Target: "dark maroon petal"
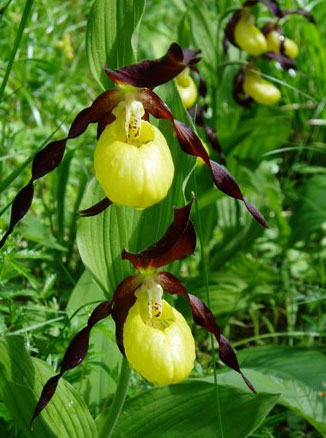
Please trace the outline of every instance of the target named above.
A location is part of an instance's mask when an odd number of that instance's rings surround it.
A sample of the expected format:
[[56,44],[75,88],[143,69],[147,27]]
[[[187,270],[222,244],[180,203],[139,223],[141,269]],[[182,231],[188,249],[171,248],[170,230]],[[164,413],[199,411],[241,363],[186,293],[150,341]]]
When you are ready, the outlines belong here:
[[193,156],[202,158],[203,161],[210,167],[209,161],[209,157],[207,152],[198,136],[195,134],[193,130],[183,123],[177,120],[174,120],[174,124],[176,135],[180,145],[184,151],[188,154]]
[[79,212],[80,216],[83,217],[89,217],[94,216],[102,212],[111,205],[112,205],[112,201],[107,198],[104,198],[96,204],[90,207]]
[[135,276],[129,276],[119,284],[114,294],[113,298],[114,304],[112,312],[112,316],[115,322],[116,326],[116,338],[118,346],[122,354],[125,355],[124,347],[123,342],[123,327],[130,308],[135,303],[136,299],[135,293],[137,289],[141,284],[143,280],[142,276],[137,275]]
[[206,165],[210,168],[214,182],[217,188],[227,195],[244,202],[248,210],[259,223],[267,228],[267,224],[262,215],[252,206],[246,202],[236,181],[229,171],[224,167],[209,159],[208,154],[201,141],[197,135],[187,126],[180,121],[174,120],[175,131],[179,142],[183,150],[188,154],[202,158]]
[[139,287],[143,280],[141,275],[134,275],[128,277],[121,282],[118,286],[113,296],[113,300],[115,303],[120,300],[124,300],[127,296],[133,295],[137,288]]
[[29,182],[16,196],[12,205],[10,223],[7,231],[2,238],[0,242],[0,248],[4,245],[8,237],[12,232],[18,221],[24,217],[28,211],[31,205],[34,193],[33,186],[34,181],[46,175],[59,166],[63,158],[66,146],[67,140],[75,138],[82,134],[87,128],[89,124],[98,122],[104,114],[111,110],[119,101],[122,97],[121,90],[113,90],[105,92],[96,99],[91,106],[83,110],[77,115],[70,128],[67,138],[50,143],[35,155],[32,164],[32,176]]
[[[292,69],[296,69],[295,63],[294,63],[293,59],[281,53],[272,52],[268,52],[262,55],[262,56],[267,59],[272,59],[278,61],[282,67],[282,68],[287,70]],[[282,51],[283,49],[284,51],[284,40],[282,40],[282,45],[280,46],[280,50],[281,50],[281,46],[283,47]]]
[[226,158],[223,151],[220,143],[217,136],[216,132],[209,126],[205,125],[204,129],[208,140],[213,149],[219,154],[219,157],[221,164],[225,165],[226,163]]
[[151,90],[147,89],[144,89],[139,92],[138,97],[144,107],[146,113],[149,113],[155,117],[161,119],[165,119],[173,122],[174,118],[169,108],[158,95]]
[[127,259],[139,270],[143,270],[148,268],[155,269],[166,265],[176,260],[182,260],[185,256],[193,253],[196,245],[196,234],[192,223],[190,220],[190,212],[193,200],[191,200],[184,208],[174,209],[174,220],[160,240],[139,253],[131,253],[125,249],[122,253],[122,259]]
[[137,87],[142,87],[153,88],[169,81],[176,77],[187,65],[184,60],[183,52],[180,46],[176,43],[172,43],[169,48],[167,54],[161,58],[154,60],[147,60],[115,70],[112,70],[106,67],[104,70],[110,79],[117,84],[128,84]]
[[199,62],[200,62],[202,58],[201,56],[197,56],[201,53],[201,50],[195,49],[184,49],[182,50],[183,52],[184,62],[192,69],[193,69],[192,66],[193,66]]
[[229,171],[226,168],[211,160],[210,159],[210,164],[214,180],[217,187],[224,193],[236,199],[243,200],[242,194],[240,189],[236,181]]
[[134,293],[129,295],[122,299],[117,300],[115,304],[112,312],[112,316],[115,322],[116,326],[116,338],[117,344],[122,354],[125,355],[125,352],[123,340],[123,334],[124,324],[126,320],[129,311],[136,301],[136,297]]
[[248,210],[257,221],[259,223],[265,228],[269,228],[269,227],[264,217],[256,208],[256,207],[251,204],[244,199],[243,200],[245,205]]
[[75,138],[82,134],[87,128],[89,124],[99,122],[104,115],[112,111],[113,108],[120,102],[123,97],[123,92],[117,88],[113,90],[106,91],[99,96],[94,101],[91,106],[81,111],[77,116],[73,122],[69,131],[68,138],[70,139]]
[[306,19],[312,23],[315,23],[315,20],[312,14],[302,9],[297,9],[293,10],[280,10],[279,16],[282,17],[286,16],[287,15],[292,15],[294,14],[301,15],[306,18]]
[[15,226],[18,222],[26,213],[29,209],[31,205],[33,197],[34,191],[33,184],[31,180],[16,196],[14,200],[12,205],[10,222],[8,228],[6,232],[3,236],[0,242],[0,248],[2,248],[6,241],[8,237],[12,232]]
[[234,30],[236,25],[240,19],[242,14],[242,9],[238,9],[240,10],[236,10],[229,20],[227,24],[224,32],[223,47],[225,52],[227,52],[229,46],[229,42],[230,42],[235,46],[239,48],[239,47],[235,40],[234,35]]
[[65,372],[74,368],[80,364],[87,354],[89,345],[89,338],[91,329],[96,323],[110,315],[112,310],[112,301],[107,301],[99,304],[94,310],[89,318],[87,326],[76,335],[71,342],[64,356],[59,374],[49,379],[43,388],[40,398],[35,408],[31,422],[31,425],[44,408],[45,408],[52,398],[55,392],[59,380]]
[[190,305],[195,323],[206,329],[206,330],[214,335],[219,345],[219,357],[224,364],[241,374],[249,388],[254,392],[256,391],[253,386],[249,381],[242,373],[235,353],[230,343],[221,333],[213,314],[207,306],[197,297],[191,294],[189,294],[180,281],[170,273],[163,272],[156,275],[156,279],[166,292],[173,294],[177,294],[185,297]]
[[112,111],[110,111],[102,116],[99,121],[97,127],[97,139],[99,139],[101,135],[105,128],[115,120],[115,116],[113,115]]
[[188,109],[188,112],[193,120],[194,120],[197,126],[204,128],[206,135],[208,141],[212,147],[219,155],[219,159],[222,165],[226,165],[226,159],[219,141],[216,133],[214,129],[207,125],[204,116],[204,112],[207,108],[207,104],[202,106],[196,106],[196,108],[192,107],[193,108]]

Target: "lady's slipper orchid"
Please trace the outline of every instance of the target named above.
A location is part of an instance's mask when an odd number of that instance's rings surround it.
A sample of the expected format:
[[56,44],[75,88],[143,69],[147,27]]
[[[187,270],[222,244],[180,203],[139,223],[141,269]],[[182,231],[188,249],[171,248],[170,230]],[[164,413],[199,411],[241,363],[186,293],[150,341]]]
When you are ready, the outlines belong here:
[[[216,186],[227,195],[243,201],[249,211],[262,226],[267,226],[265,219],[256,209],[245,200],[235,180],[225,168],[210,160],[198,136],[183,123],[175,119],[167,105],[153,92],[152,88],[167,82],[178,76],[187,67],[191,67],[201,59],[193,55],[198,52],[189,50],[184,51],[174,42],[162,58],[155,60],[147,60],[115,70],[105,68],[105,72],[118,88],[106,91],[96,98],[92,105],[79,113],[73,122],[66,138],[52,142],[34,156],[32,167],[32,175],[30,181],[16,196],[12,205],[9,227],[0,242],[0,248],[2,247],[18,222],[25,216],[31,205],[34,192],[34,182],[56,168],[62,161],[67,141],[81,135],[91,123],[97,123],[99,143],[95,155],[95,169],[97,177],[105,192],[114,199],[107,197],[95,205],[81,212],[81,216],[92,216],[100,213],[114,202],[139,208],[145,208],[161,200],[166,194],[171,184],[173,173],[172,160],[162,135],[159,131],[147,122],[149,115],[171,121],[176,136],[182,149],[188,154],[201,158],[210,169]],[[124,163],[132,157],[138,165],[132,167],[130,162]],[[156,176],[152,174],[159,169],[158,163],[161,159],[162,168]],[[116,162],[123,167],[118,170],[115,165]],[[116,128],[120,125],[122,129],[118,134]],[[159,186],[159,178],[163,178],[162,186]],[[108,167],[104,169],[102,161],[106,163]],[[109,186],[113,180],[116,187]],[[154,181],[149,180],[153,175]],[[127,190],[128,194],[123,194]]]
[[253,101],[265,105],[274,105],[281,99],[281,91],[270,82],[263,79],[260,75],[259,70],[246,67],[241,69],[235,77],[233,92],[233,97],[238,104],[249,109]]
[[277,30],[273,29],[266,34],[266,38],[268,46],[268,50],[272,52],[281,53],[293,59],[297,58],[299,51],[297,44],[293,40],[288,38],[283,35],[282,31]]
[[[288,61],[286,57],[294,58],[295,50],[292,40],[289,40],[287,51],[283,50],[281,43],[279,50],[275,50],[278,41],[274,41],[273,36],[269,36],[269,42],[266,38],[267,32],[265,33],[266,25],[261,32],[255,25],[254,19],[250,12],[250,8],[260,3],[265,5],[278,20],[288,15],[297,14],[304,16],[309,21],[313,23],[314,19],[312,15],[303,9],[287,10],[282,10],[276,0],[248,0],[243,5],[241,9],[236,10],[229,20],[225,29],[225,33],[223,42],[224,50],[227,51],[230,43],[238,47],[251,55],[256,56],[262,55],[268,59],[275,59],[279,61],[283,68],[294,68],[294,64]],[[278,28],[278,23],[274,23],[273,27]]]
[[174,220],[159,242],[136,254],[123,250],[122,259],[128,259],[140,273],[122,281],[117,288],[111,301],[107,301],[98,305],[90,316],[87,326],[76,335],[69,346],[64,356],[60,371],[57,375],[48,380],[43,389],[32,419],[32,423],[53,397],[59,380],[65,372],[72,369],[81,363],[87,354],[91,329],[97,322],[112,314],[116,327],[116,338],[120,350],[127,358],[131,366],[148,380],[156,384],[170,384],[179,382],[188,376],[194,364],[195,354],[194,342],[190,329],[182,315],[162,299],[163,290],[168,293],[181,295],[187,300],[191,308],[194,321],[214,335],[219,345],[219,357],[224,364],[241,374],[248,387],[255,393],[253,386],[241,372],[235,353],[229,342],[221,333],[213,314],[199,298],[188,293],[180,281],[169,272],[156,272],[156,270],[176,260],[182,260],[185,256],[193,253],[196,245],[196,234],[192,223],[189,218],[192,201],[181,209],[175,209]]
[[270,82],[263,79],[260,75],[258,70],[253,71],[247,70],[244,75],[243,88],[244,93],[251,97],[255,102],[265,105],[273,105],[277,103],[281,97],[281,91]]
[[247,53],[254,56],[259,56],[267,51],[267,42],[264,35],[258,28],[255,24],[255,20],[253,16],[250,12],[248,8],[243,8],[240,13],[236,23],[233,30],[234,34],[234,40],[237,46]]

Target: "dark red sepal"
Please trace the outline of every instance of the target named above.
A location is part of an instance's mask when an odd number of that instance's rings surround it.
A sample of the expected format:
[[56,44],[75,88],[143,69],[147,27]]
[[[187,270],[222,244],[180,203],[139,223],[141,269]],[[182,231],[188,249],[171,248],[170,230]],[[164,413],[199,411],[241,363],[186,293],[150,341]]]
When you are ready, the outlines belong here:
[[111,205],[112,205],[112,201],[107,198],[104,198],[96,204],[86,209],[80,211],[79,213],[81,217],[89,217],[97,215],[104,211],[107,208]]
[[139,101],[144,105],[145,113],[149,113],[156,118],[168,120],[173,122],[174,118],[168,106],[163,101],[156,93],[149,89],[143,89],[138,93],[138,97]]
[[157,274],[156,280],[166,292],[173,294],[177,294],[185,297],[190,305],[195,323],[206,329],[206,330],[214,335],[219,345],[219,357],[224,364],[241,374],[245,382],[252,392],[256,393],[255,389],[248,379],[243,374],[240,369],[236,355],[230,343],[221,333],[213,314],[207,306],[197,297],[191,294],[189,294],[180,281],[170,273],[164,272]]
[[193,254],[196,244],[196,234],[192,223],[190,220],[190,212],[193,200],[191,200],[185,207],[174,209],[174,220],[160,240],[139,253],[131,253],[125,249],[122,253],[122,259],[127,259],[139,270],[152,269],[156,269],[166,265],[176,260],[182,260],[186,255]]
[[172,43],[169,48],[167,53],[163,57],[153,60],[145,60],[138,63],[114,70],[112,70],[106,67],[104,69],[109,78],[116,84],[128,84],[137,87],[153,88],[169,81],[176,77],[187,65],[184,59],[183,51],[177,43]]
[[0,248],[4,245],[8,237],[12,232],[15,226],[27,213],[32,203],[34,193],[33,184],[36,180],[46,175],[59,166],[63,158],[66,146],[67,140],[75,138],[81,135],[87,128],[89,124],[98,122],[104,114],[112,110],[118,103],[122,97],[121,90],[111,90],[103,93],[96,99],[91,106],[83,110],[77,115],[72,124],[67,137],[61,140],[51,142],[35,155],[32,164],[32,175],[29,182],[16,196],[12,204],[10,221],[8,229],[0,241]]
[[64,356],[59,374],[50,378],[44,386],[38,402],[35,408],[31,422],[31,425],[41,412],[45,408],[52,398],[58,385],[59,380],[65,372],[74,368],[80,364],[88,353],[90,332],[92,328],[96,323],[110,315],[112,310],[112,301],[107,301],[99,304],[94,310],[88,320],[87,326],[80,331],[72,340]]

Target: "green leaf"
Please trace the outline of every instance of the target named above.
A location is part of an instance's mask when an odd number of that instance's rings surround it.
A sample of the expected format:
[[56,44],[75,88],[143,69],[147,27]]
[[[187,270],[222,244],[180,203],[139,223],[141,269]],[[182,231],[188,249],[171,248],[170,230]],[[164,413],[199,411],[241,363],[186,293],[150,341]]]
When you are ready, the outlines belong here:
[[[88,372],[84,373],[84,369],[81,371],[82,377],[78,387],[78,392],[83,395],[84,399],[89,407],[91,406],[97,413],[104,400],[113,395],[116,388],[116,382],[118,377],[122,356],[116,344],[115,335],[115,325],[111,317],[109,317],[94,327],[91,334],[90,341],[90,348],[87,359],[83,365]],[[97,286],[89,272],[85,271],[80,278],[73,291],[67,306],[67,314],[72,317],[72,328],[77,331],[86,325],[87,318],[95,307],[97,302],[105,300],[105,297],[101,289]]]
[[[192,0],[188,12],[188,16],[190,24],[190,30],[194,48],[202,50],[203,64],[208,72],[210,72],[212,81],[216,82],[217,74],[217,54],[219,42],[217,36],[217,22],[212,21],[211,13],[207,7],[207,3]],[[207,77],[206,73],[203,77]]]
[[292,241],[295,241],[307,238],[312,232],[317,231],[326,220],[326,175],[316,175],[307,180],[304,189],[303,195],[299,202],[291,220],[292,232]]
[[[280,394],[279,403],[289,408],[312,424],[321,434],[326,434],[326,428],[325,419],[326,405],[325,396],[323,396],[324,389],[326,362],[326,357],[321,353],[312,349],[294,348],[283,346],[266,346],[262,347],[256,347],[241,351],[237,354],[243,371],[253,384],[258,392],[274,394]],[[228,372],[219,376],[219,380],[222,384],[240,388],[243,383],[235,373]]]
[[18,426],[28,438],[97,438],[97,433],[95,424],[84,402],[72,386],[63,380],[59,383],[56,393],[51,403],[48,407],[36,421],[31,432],[29,426],[35,406],[44,384],[53,374],[53,370],[44,362],[29,356],[25,348],[23,338],[14,336],[3,339],[0,343],[0,395]]
[[103,70],[103,66],[107,65],[112,69],[132,63],[136,61],[136,51],[139,27],[145,6],[146,0],[95,0],[89,15],[86,36],[86,48],[90,69],[95,79],[103,89],[106,89],[110,83]]
[[[186,155],[181,149],[172,132],[171,123],[161,120],[159,127],[169,144],[175,168],[175,175],[173,183],[168,195],[163,201],[145,210],[141,211],[128,207],[111,206],[104,212],[94,217],[80,219],[77,234],[77,244],[82,259],[86,267],[90,270],[97,282],[108,295],[112,295],[118,283],[133,272],[130,262],[120,260],[122,249],[127,248],[131,251],[138,251],[153,243],[162,236],[172,220],[173,214],[173,206],[184,206],[183,186],[195,162],[194,158]],[[160,95],[172,110],[176,118],[180,120],[187,120],[187,116],[179,98],[174,84],[170,83],[161,88]],[[86,208],[96,203],[105,196],[97,182],[93,180],[89,186],[82,204],[82,208]]]
[[[118,424],[113,433],[113,438],[126,438],[130,437],[137,438],[176,438],[182,436],[190,436],[194,438],[216,438],[217,424],[217,402],[215,389],[213,384],[199,381],[191,381],[183,384],[167,387],[156,388],[126,401]],[[277,401],[278,396],[262,394],[257,395],[248,394],[242,390],[219,386],[219,394],[224,438],[242,438],[247,436],[258,427]]]

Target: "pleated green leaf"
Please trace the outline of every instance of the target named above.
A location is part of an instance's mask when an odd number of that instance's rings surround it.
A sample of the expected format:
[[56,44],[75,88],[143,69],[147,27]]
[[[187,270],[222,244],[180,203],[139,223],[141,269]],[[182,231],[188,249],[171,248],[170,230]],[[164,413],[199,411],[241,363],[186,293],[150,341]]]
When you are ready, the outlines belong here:
[[145,6],[146,0],[95,0],[90,13],[88,21],[86,37],[86,45],[87,53],[90,69],[95,79],[103,89],[106,89],[110,82],[103,71],[103,66],[106,65],[112,68],[120,67],[135,62],[139,26]]
[[[198,381],[192,381],[178,385],[153,389],[131,399],[126,402],[118,424],[113,433],[113,438],[175,438],[189,436],[193,438],[216,438],[218,429],[217,402],[214,384]],[[224,438],[245,438],[258,427],[277,401],[278,395],[261,394],[257,396],[238,389],[223,387],[219,387],[219,394]]]
[[97,438],[97,433],[95,423],[82,399],[71,385],[62,379],[59,384],[53,400],[49,406],[35,422],[31,431],[29,426],[35,406],[44,384],[53,374],[53,370],[43,361],[30,357],[26,351],[22,337],[11,336],[0,341],[0,397],[5,403],[19,429],[24,432],[24,436],[31,438]]
[[[255,386],[257,391],[273,394],[280,394],[279,403],[287,407],[306,420],[312,425],[324,436],[326,432],[325,414],[326,410],[326,402],[324,394],[326,358],[321,352],[303,348],[295,348],[279,345],[271,346],[255,347],[239,352],[239,359],[244,373]],[[219,376],[219,380],[222,384],[240,388],[243,383],[235,373],[227,372]]]

